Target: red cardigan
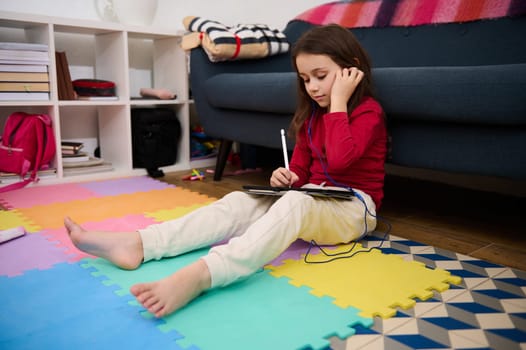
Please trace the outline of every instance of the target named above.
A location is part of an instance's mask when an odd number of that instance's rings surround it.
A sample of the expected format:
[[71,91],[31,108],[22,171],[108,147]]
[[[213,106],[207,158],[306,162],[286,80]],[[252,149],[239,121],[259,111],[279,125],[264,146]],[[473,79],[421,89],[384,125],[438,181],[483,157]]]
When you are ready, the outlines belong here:
[[[325,181],[328,186],[349,186],[354,189],[359,189],[370,195],[379,210],[383,197],[383,189],[385,173],[384,166],[387,148],[387,135],[383,110],[379,103],[371,97],[366,97],[348,116],[345,112],[327,113],[320,111],[310,119],[306,121],[299,133],[290,163],[290,170],[299,175],[299,180],[292,186],[299,187],[307,183],[320,184]],[[326,171],[335,183],[326,176]]]

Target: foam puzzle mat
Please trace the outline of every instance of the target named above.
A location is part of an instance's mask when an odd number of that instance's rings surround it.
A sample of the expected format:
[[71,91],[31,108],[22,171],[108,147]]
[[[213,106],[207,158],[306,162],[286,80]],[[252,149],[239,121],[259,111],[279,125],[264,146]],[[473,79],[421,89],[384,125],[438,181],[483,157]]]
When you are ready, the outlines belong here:
[[72,245],[62,224],[64,215],[69,215],[89,230],[135,230],[154,223],[176,218],[216,200],[145,176],[126,178],[70,184],[29,187],[0,195],[0,230],[23,225],[29,234],[0,245],[0,349],[111,349],[123,347],[130,349],[419,349],[526,349],[526,273],[398,237],[376,232],[360,241],[352,250],[363,253],[329,262],[325,253],[342,255],[350,246],[328,247],[324,250],[312,249],[309,256],[310,263],[303,261],[310,244],[298,240],[281,255],[251,277],[227,287],[208,291],[180,311],[157,320],[136,302],[129,291],[131,285],[164,277],[206,254],[206,248],[173,258],[149,262],[132,271],[120,270],[105,260],[80,252]]

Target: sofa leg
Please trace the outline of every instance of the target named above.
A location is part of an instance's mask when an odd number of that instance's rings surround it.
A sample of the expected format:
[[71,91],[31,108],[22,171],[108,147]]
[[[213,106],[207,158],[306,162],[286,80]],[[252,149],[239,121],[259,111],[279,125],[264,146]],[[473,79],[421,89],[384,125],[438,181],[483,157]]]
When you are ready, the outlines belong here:
[[225,139],[221,140],[215,168],[214,175],[214,181],[220,181],[222,177],[223,172],[226,165],[227,159],[228,161],[228,156],[232,148],[233,141]]

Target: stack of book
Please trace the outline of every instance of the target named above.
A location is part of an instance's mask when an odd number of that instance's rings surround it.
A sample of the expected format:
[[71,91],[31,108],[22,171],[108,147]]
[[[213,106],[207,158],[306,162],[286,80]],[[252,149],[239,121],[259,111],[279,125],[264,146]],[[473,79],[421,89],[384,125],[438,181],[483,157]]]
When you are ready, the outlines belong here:
[[62,141],[61,146],[63,169],[65,175],[84,174],[113,170],[112,164],[103,160],[103,159],[91,156],[86,153],[81,151],[83,148],[83,143],[71,141]]
[[61,151],[62,155],[63,163],[74,163],[81,162],[89,160],[89,156],[86,152],[80,152],[84,145],[80,142],[66,141],[61,141]]
[[41,100],[49,100],[50,88],[48,66],[49,68],[49,58],[48,45],[44,44],[25,43],[17,42],[0,42],[0,101]]
[[71,141],[62,141],[61,144],[61,152],[63,156],[72,156],[77,155],[84,146],[85,145],[81,142]]

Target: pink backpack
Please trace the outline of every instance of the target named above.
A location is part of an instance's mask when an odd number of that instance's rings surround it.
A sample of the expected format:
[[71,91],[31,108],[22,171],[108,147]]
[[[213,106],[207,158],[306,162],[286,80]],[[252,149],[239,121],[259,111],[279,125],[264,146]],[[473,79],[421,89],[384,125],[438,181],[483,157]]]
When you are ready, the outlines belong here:
[[[20,175],[22,181],[5,186],[0,188],[1,192],[22,188],[29,183],[38,181],[37,171],[41,169],[45,169],[49,167],[49,163],[55,158],[56,147],[51,118],[45,114],[29,114],[22,112],[16,112],[8,116],[0,142],[0,172],[15,173]],[[29,178],[25,176],[31,171]]]

